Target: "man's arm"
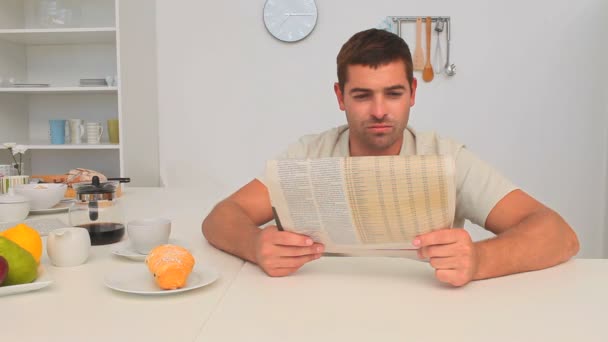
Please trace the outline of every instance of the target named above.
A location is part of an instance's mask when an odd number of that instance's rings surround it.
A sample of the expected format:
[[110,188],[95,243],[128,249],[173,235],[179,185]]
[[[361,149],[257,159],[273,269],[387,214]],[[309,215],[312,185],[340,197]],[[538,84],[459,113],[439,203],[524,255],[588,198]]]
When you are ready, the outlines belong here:
[[323,246],[312,241],[309,237],[294,233],[277,230],[276,226],[268,226],[264,230],[257,227],[273,219],[269,195],[265,186],[259,180],[253,180],[235,193],[215,206],[203,222],[202,227],[203,234],[210,244],[220,249],[249,261],[257,264],[268,274],[272,276],[284,276],[294,272],[307,262],[317,259],[322,255]]
[[489,278],[550,267],[566,261],[578,252],[579,244],[576,235],[570,226],[555,212],[545,206],[521,190],[515,190],[508,194],[496,204],[487,217],[485,228],[498,235],[493,238],[473,243],[468,233],[463,229],[444,229],[419,236],[413,243],[420,246],[419,257],[430,258],[430,263],[436,270],[436,276],[439,280],[459,287],[472,280]]
[[543,269],[565,262],[578,253],[579,249],[579,243],[576,234],[560,215],[545,206],[521,190],[515,190],[503,198],[493,209],[488,216],[485,227],[497,235],[497,237],[475,243],[480,261],[474,279],[482,279],[515,273]]

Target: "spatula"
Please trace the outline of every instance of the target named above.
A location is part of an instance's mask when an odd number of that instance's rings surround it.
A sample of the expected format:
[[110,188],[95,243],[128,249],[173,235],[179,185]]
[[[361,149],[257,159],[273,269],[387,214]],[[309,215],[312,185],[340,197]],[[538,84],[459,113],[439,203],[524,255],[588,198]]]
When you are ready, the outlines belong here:
[[431,21],[431,17],[427,17],[426,20],[426,62],[423,70],[422,77],[425,82],[429,82],[433,80],[434,76],[433,68],[432,68],[430,52],[431,52],[431,31],[432,27]]
[[414,51],[413,62],[413,69],[421,72],[424,68],[424,59],[422,47],[422,18],[416,18],[416,46]]

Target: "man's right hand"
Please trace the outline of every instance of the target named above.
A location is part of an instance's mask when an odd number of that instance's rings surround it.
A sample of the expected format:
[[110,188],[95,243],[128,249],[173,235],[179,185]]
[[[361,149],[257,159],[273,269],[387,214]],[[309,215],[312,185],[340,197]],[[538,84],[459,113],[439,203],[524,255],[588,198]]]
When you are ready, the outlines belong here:
[[324,246],[318,243],[314,243],[310,237],[295,233],[284,231],[279,231],[276,226],[268,226],[259,232],[255,240],[255,249],[256,263],[261,267],[264,272],[273,277],[286,276],[293,273],[306,263],[320,258],[324,250]]

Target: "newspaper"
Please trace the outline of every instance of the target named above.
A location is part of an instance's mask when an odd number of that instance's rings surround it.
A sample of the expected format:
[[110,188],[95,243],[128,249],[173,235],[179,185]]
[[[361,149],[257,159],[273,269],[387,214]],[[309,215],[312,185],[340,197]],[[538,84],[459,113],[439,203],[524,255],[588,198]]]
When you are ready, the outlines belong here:
[[418,235],[439,229],[452,227],[455,211],[454,161],[451,157],[439,155],[420,156],[391,156],[269,160],[266,166],[266,181],[277,225],[281,229],[310,236],[313,240],[324,244],[326,253],[355,255],[412,256],[414,246],[410,243]]

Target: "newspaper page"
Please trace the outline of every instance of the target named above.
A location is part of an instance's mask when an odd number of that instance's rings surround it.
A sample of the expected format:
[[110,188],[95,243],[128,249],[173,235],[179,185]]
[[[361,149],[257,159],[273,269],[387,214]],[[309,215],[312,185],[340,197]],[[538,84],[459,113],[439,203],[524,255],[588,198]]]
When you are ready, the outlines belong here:
[[417,156],[389,156],[269,160],[266,169],[266,180],[277,224],[281,229],[307,235],[325,245],[327,253],[371,255],[403,256],[415,248],[411,243],[415,236],[435,230],[452,227],[455,213],[455,194],[454,161],[450,156],[434,155]]

